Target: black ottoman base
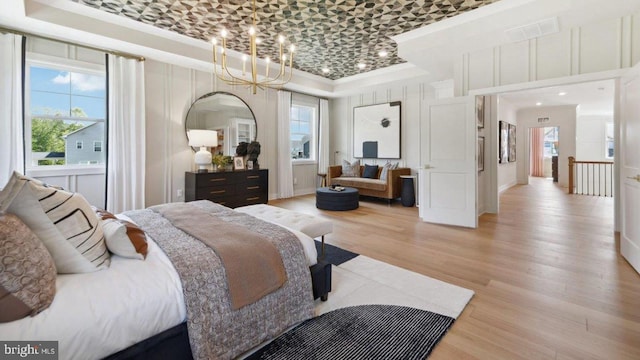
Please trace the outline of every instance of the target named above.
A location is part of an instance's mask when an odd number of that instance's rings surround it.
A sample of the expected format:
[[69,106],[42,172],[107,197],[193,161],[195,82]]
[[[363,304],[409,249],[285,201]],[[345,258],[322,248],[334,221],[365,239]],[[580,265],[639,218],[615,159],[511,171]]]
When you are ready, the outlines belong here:
[[357,189],[348,187],[341,191],[335,191],[328,188],[319,188],[316,192],[316,207],[323,210],[342,211],[358,209],[359,205],[359,193]]

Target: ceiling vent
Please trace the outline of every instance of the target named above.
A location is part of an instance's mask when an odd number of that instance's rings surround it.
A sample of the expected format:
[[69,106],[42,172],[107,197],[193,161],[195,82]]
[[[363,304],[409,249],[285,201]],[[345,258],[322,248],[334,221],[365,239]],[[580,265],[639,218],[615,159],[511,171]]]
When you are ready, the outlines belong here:
[[509,29],[505,31],[507,38],[512,42],[517,42],[531,39],[555,33],[559,32],[558,17],[553,17],[533,23]]

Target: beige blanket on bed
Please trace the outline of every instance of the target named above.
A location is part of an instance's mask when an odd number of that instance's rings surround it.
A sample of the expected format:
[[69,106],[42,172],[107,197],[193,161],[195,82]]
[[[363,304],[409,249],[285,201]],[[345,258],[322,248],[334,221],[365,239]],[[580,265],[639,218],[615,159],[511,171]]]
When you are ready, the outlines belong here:
[[204,211],[197,209],[187,204],[172,204],[172,206],[162,207],[156,210],[176,227],[201,241],[215,251],[223,263],[228,283],[230,298],[233,309],[238,309],[255,302],[281,287],[287,279],[282,259],[276,247],[261,235],[236,224],[221,220]]

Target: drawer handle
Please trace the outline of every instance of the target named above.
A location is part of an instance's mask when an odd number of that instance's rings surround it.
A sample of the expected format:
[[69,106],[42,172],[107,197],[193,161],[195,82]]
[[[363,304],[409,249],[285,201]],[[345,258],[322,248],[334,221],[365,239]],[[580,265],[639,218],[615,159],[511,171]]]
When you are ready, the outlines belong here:
[[250,186],[252,187],[247,187],[247,190],[253,190],[258,189],[261,187],[259,186]]
[[219,194],[224,193],[227,191],[225,190],[219,190],[215,191],[211,191],[210,193],[213,194]]
[[210,179],[210,181],[224,181],[227,179],[225,178],[212,178],[214,179]]
[[252,198],[248,198],[245,200],[250,201],[257,200],[260,198],[258,197],[250,197]]
[[246,177],[248,178],[246,179],[255,179],[260,177],[257,175],[251,175]]

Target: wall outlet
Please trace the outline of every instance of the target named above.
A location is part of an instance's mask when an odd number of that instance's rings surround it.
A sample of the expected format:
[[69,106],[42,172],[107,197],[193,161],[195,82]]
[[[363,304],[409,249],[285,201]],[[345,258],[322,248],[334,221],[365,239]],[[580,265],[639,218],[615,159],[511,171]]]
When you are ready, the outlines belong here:
[[297,183],[297,178],[294,178],[293,180],[293,184],[296,185]]
[[178,198],[182,198],[183,196],[183,189],[177,189],[177,193],[176,194]]

